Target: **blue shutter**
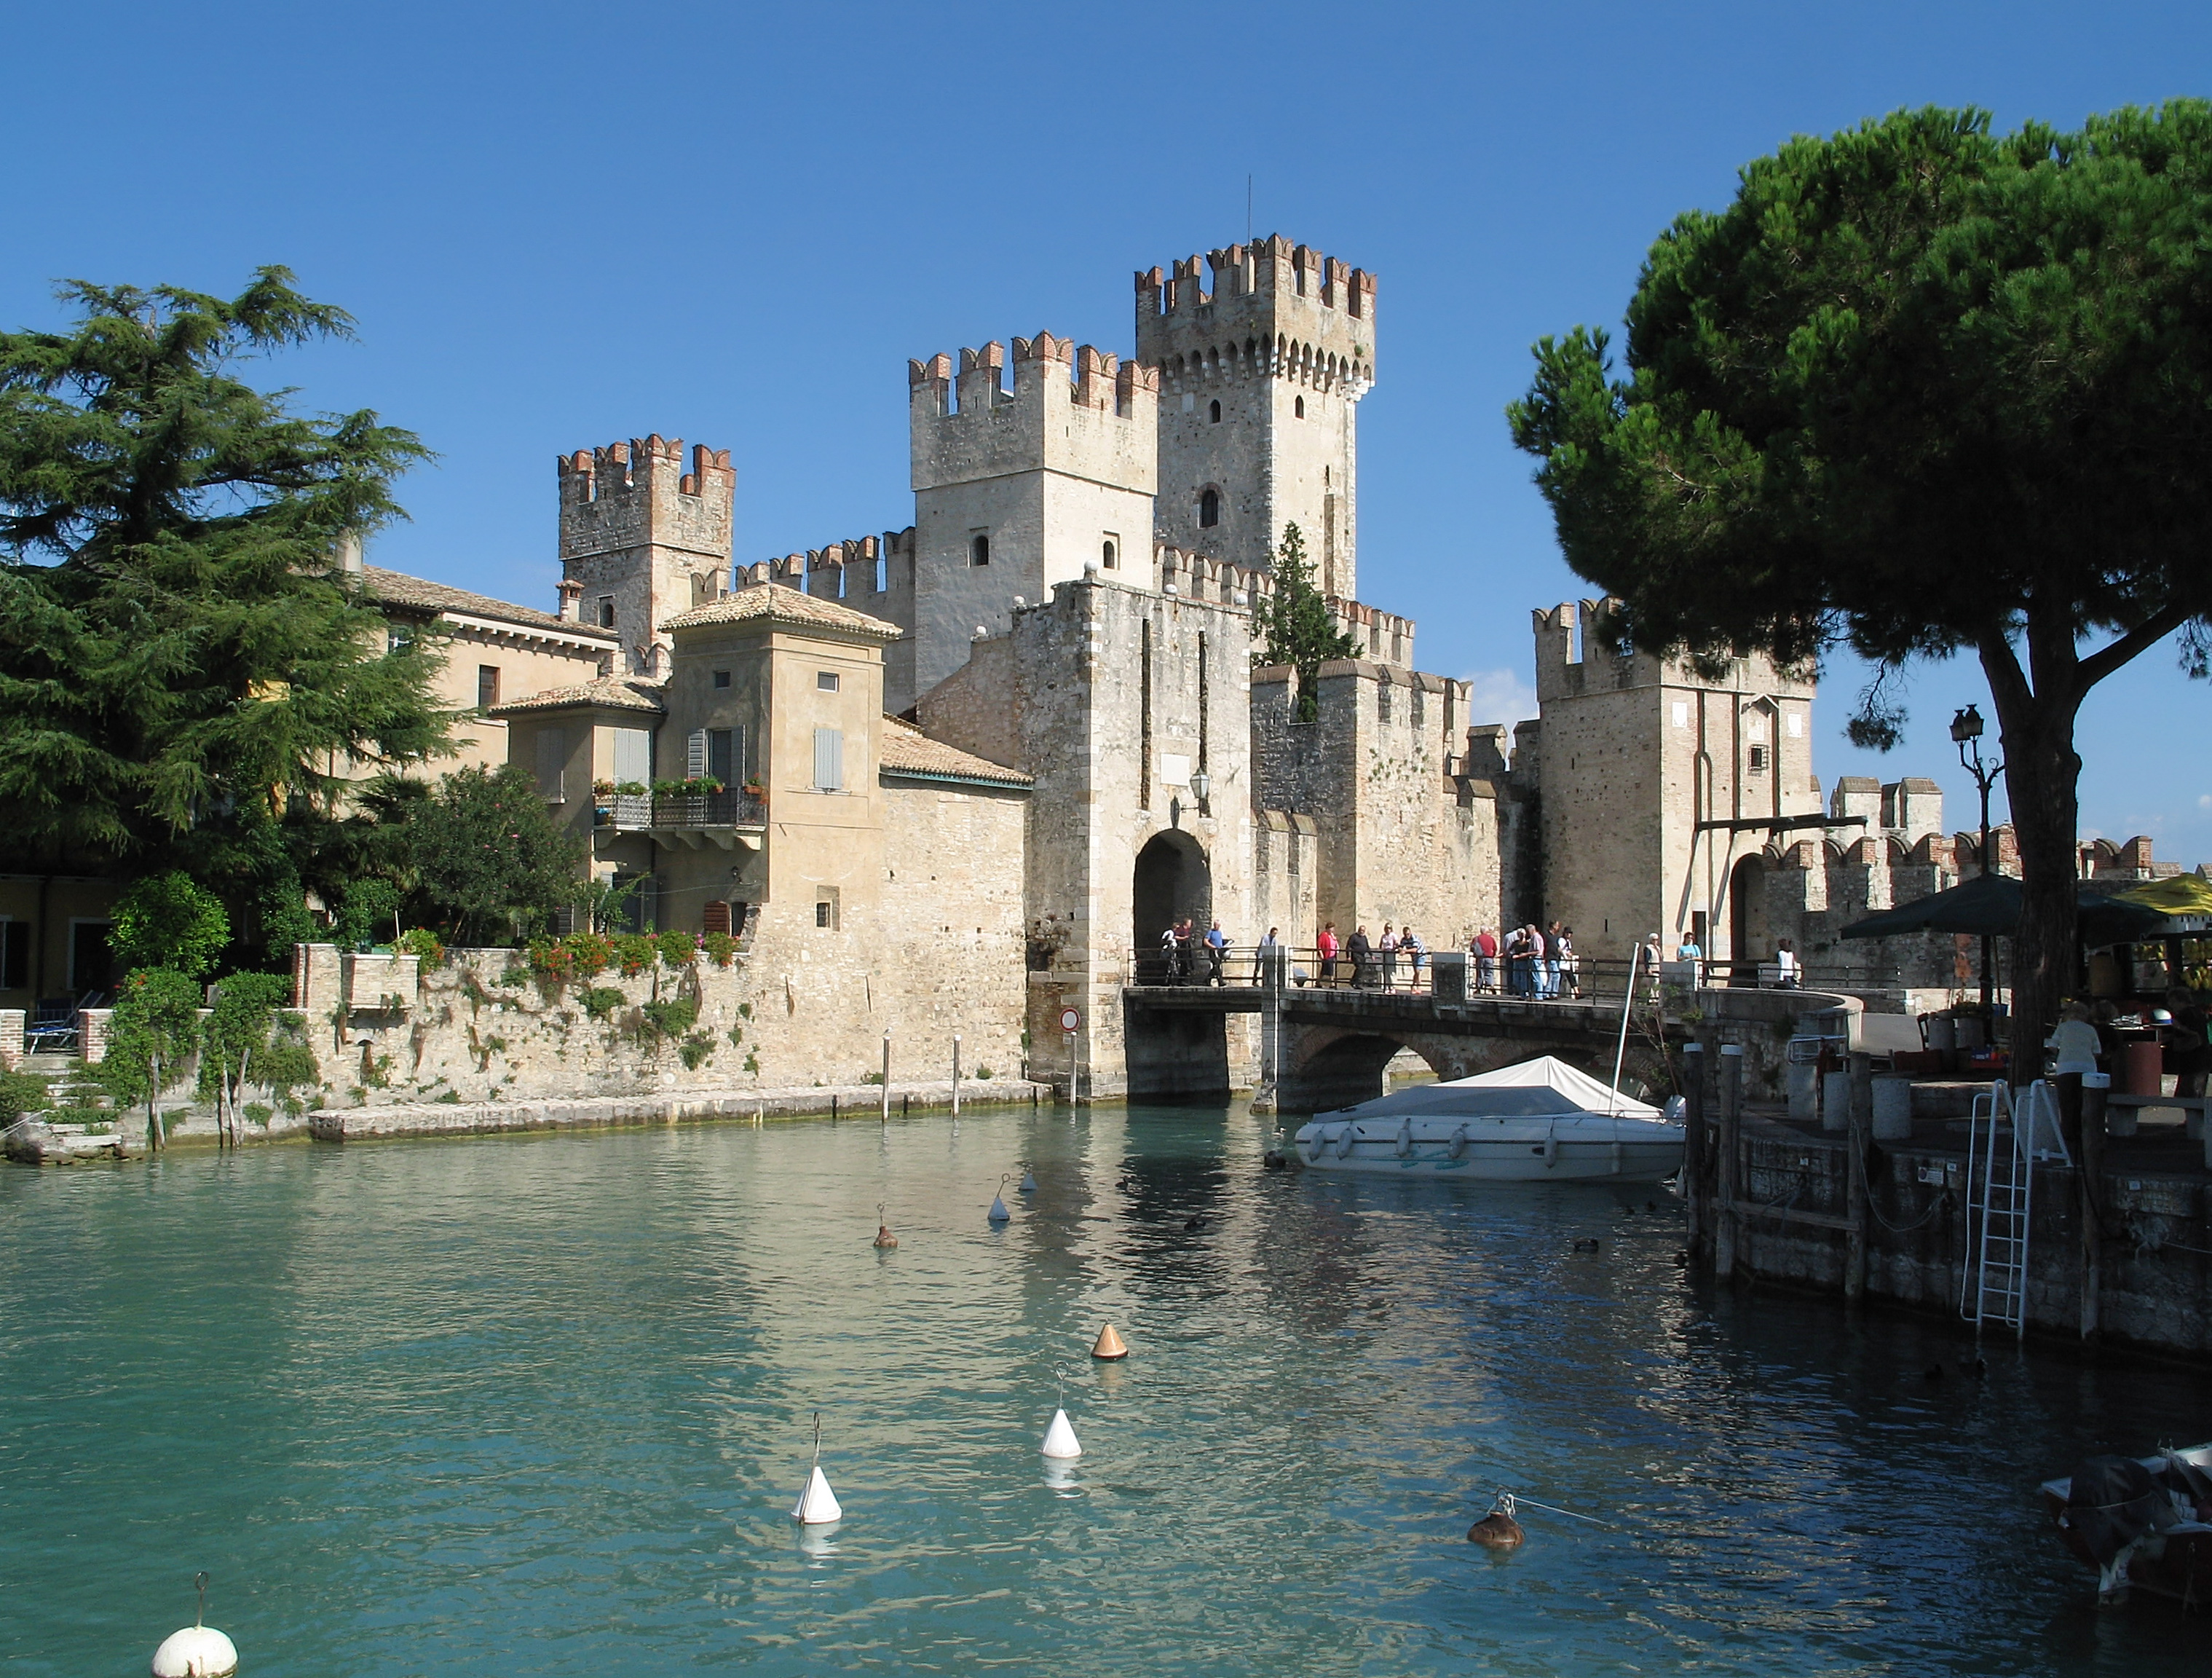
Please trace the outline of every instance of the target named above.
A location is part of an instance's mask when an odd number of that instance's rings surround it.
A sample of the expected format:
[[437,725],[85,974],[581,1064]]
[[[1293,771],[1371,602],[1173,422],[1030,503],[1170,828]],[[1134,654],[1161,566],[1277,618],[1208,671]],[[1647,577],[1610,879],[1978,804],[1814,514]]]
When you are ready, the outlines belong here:
[[841,730],[818,727],[815,731],[815,769],[814,783],[817,790],[838,791],[842,789],[842,734]]

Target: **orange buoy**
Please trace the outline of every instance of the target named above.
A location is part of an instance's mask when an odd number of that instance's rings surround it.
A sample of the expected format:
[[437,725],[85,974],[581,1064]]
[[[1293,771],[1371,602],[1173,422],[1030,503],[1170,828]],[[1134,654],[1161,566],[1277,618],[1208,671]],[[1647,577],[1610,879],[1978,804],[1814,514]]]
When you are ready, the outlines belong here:
[[1103,1361],[1121,1360],[1128,1356],[1128,1349],[1112,1324],[1109,1322],[1103,1327],[1095,1342],[1091,1354],[1094,1359]]
[[1505,1549],[1519,1546],[1523,1541],[1523,1530],[1514,1517],[1515,1499],[1510,1493],[1500,1492],[1494,1503],[1492,1511],[1471,1527],[1468,1534],[1468,1541],[1492,1548]]

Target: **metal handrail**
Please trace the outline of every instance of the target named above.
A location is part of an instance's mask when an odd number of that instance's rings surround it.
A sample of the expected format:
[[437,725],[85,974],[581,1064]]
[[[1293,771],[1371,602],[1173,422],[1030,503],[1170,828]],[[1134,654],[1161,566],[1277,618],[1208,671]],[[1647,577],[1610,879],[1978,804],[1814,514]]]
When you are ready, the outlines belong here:
[[598,799],[595,809],[603,817],[596,824],[641,830],[681,828],[708,828],[765,825],[766,798],[737,790],[726,790],[721,793],[673,795],[613,794]]

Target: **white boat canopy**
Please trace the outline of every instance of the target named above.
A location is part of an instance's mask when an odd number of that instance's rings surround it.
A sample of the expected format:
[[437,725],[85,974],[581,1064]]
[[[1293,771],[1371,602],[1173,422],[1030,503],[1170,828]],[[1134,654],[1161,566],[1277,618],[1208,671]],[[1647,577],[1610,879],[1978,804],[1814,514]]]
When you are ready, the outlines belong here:
[[1469,1078],[1413,1085],[1346,1110],[1363,1116],[1441,1115],[1495,1116],[1534,1116],[1582,1112],[1656,1121],[1664,1120],[1662,1110],[1624,1093],[1615,1093],[1603,1083],[1553,1056],[1540,1057]]

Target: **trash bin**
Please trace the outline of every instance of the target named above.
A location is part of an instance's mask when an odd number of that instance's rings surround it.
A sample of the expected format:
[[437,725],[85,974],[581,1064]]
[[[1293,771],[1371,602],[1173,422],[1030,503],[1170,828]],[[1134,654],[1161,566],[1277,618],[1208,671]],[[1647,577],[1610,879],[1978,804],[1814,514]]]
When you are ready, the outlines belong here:
[[2136,1096],[2157,1097],[2163,1093],[2163,1049],[2156,1043],[2132,1043],[2124,1044],[2121,1059],[2126,1093]]
[[1886,1141],[1910,1140],[1912,1134],[1912,1082],[1908,1077],[1889,1075],[1872,1079],[1871,1128],[1874,1140]]
[[1822,1095],[1822,1128],[1825,1132],[1841,1134],[1849,1129],[1851,1076],[1848,1069],[1827,1072],[1824,1076]]

